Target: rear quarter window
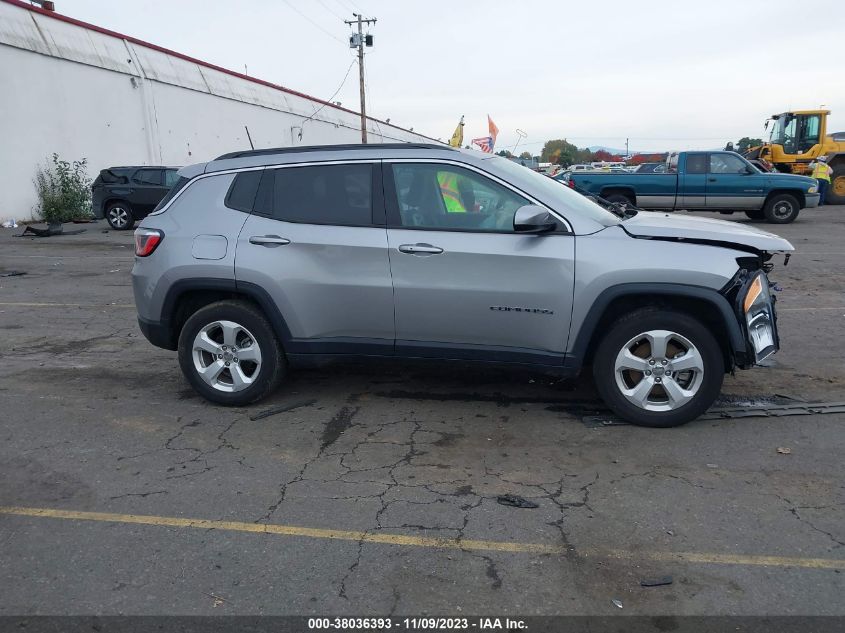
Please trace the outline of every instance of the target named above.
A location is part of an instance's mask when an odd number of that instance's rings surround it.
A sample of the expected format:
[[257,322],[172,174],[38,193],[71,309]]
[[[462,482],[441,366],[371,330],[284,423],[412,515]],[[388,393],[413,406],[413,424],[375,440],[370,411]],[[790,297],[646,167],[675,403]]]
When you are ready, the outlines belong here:
[[236,175],[227,193],[225,200],[225,205],[229,208],[249,213],[251,213],[253,209],[260,182],[262,177],[263,170],[258,170],[241,172]]

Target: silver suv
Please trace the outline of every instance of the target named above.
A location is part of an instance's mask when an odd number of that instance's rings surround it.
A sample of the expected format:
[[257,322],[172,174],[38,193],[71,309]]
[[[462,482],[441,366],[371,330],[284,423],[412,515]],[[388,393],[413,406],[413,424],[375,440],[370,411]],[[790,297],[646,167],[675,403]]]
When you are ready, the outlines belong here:
[[774,303],[767,274],[774,253],[794,250],[785,239],[741,224],[658,213],[614,213],[549,178],[500,157],[432,145],[381,145],[284,148],[235,153],[179,170],[180,180],[137,230],[133,283],[140,327],[152,344],[178,352],[180,366],[191,385],[209,401],[240,406],[263,398],[279,384],[289,366],[338,357],[416,358],[506,363],[573,375],[590,364],[599,393],[613,412],[636,424],[663,427],[686,423],[704,412],[719,394],[724,373],[754,365],[779,349]]

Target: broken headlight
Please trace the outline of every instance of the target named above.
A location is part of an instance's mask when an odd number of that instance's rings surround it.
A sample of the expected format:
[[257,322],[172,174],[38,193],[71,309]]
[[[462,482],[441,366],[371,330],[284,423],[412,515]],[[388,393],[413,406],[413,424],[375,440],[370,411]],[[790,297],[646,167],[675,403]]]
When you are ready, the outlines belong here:
[[750,342],[753,347],[755,364],[762,361],[778,349],[775,327],[775,318],[772,298],[770,292],[768,280],[765,274],[761,272],[754,276],[747,288],[743,302],[743,311],[745,318]]

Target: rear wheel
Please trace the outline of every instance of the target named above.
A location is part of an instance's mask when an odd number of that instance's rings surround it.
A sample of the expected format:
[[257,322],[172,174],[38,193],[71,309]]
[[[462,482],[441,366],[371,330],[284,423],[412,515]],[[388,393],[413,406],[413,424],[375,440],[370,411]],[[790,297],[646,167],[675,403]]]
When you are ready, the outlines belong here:
[[745,210],[745,214],[746,214],[748,218],[756,220],[761,220],[765,218],[764,209],[751,209]]
[[596,386],[605,403],[618,415],[633,424],[652,427],[669,427],[681,425],[698,417],[712,404],[720,391],[724,375],[724,362],[719,344],[709,330],[700,322],[684,313],[670,310],[644,309],[624,315],[612,325],[596,350],[593,367]]
[[123,202],[117,202],[109,205],[106,210],[105,217],[109,225],[116,230],[129,230],[134,226],[135,220],[130,206]]
[[845,163],[840,163],[835,166],[828,191],[826,196],[826,200],[822,201],[824,204],[845,205]]
[[778,224],[784,224],[793,222],[797,217],[800,209],[800,205],[795,197],[789,194],[777,194],[768,199],[764,207],[764,215],[768,222]]
[[276,388],[284,376],[286,364],[282,348],[271,326],[262,313],[250,303],[239,301],[220,301],[200,309],[189,318],[180,332],[178,351],[180,366],[186,378],[197,392],[207,399],[223,405],[240,406],[260,400]]

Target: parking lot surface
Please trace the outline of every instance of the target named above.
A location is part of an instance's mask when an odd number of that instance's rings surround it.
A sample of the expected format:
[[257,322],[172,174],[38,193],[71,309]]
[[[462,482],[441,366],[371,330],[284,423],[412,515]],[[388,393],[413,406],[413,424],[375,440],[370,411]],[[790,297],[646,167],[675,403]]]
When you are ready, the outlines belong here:
[[[240,410],[214,406],[197,397],[180,374],[175,353],[153,348],[138,331],[131,290],[132,236],[89,223],[81,234],[40,239],[16,238],[22,229],[0,230],[0,274],[17,271],[25,275],[0,277],[0,420],[0,614],[594,614],[631,614],[845,615],[844,413],[699,421],[669,430],[587,424],[584,415],[597,400],[588,378],[570,382],[527,372],[469,366],[348,364],[291,373],[288,382],[268,400]],[[770,277],[783,287],[778,304],[782,349],[770,366],[726,376],[721,403],[735,405],[764,402],[845,402],[845,271],[845,206],[803,211],[797,223],[784,226],[758,225],[789,238],[798,250],[785,269],[780,258]],[[508,493],[532,501],[537,508],[510,507],[496,501]],[[671,575],[673,584],[643,588],[640,581]]]

